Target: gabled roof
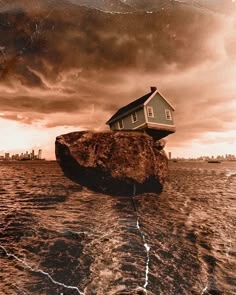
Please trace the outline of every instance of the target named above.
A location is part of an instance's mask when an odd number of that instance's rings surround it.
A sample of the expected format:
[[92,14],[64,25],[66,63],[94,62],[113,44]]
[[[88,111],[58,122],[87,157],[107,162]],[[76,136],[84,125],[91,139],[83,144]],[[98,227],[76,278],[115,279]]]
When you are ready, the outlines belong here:
[[[157,94],[171,107],[174,112],[175,110],[174,106],[165,98],[165,97],[160,94],[161,93],[156,91],[155,94]],[[144,105],[148,104],[150,100],[151,100],[153,96],[150,96],[148,100],[147,99]]]
[[154,92],[152,90],[151,92],[143,96],[136,100],[121,108],[105,123],[108,124],[115,120],[119,117],[123,115],[124,114],[128,113],[134,109],[135,109],[144,105],[144,104],[150,97]]
[[156,87],[150,87],[154,89],[153,90],[147,94],[141,97],[125,106],[119,109],[106,123],[107,124],[109,124],[121,118],[125,115],[130,113],[135,110],[142,107],[148,103],[156,94],[160,94],[159,95],[173,110],[174,112],[175,108],[157,91]]

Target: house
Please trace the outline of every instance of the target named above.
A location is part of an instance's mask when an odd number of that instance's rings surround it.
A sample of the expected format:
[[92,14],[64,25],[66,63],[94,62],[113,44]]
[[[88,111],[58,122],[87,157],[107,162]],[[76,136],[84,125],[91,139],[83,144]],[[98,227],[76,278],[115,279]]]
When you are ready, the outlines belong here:
[[175,132],[176,129],[174,123],[173,116],[174,108],[169,101],[165,98],[158,92],[156,87],[151,87],[151,92],[145,95],[123,107],[118,110],[105,124],[109,125],[111,130],[116,131],[141,131],[145,132],[150,135],[156,140],[165,137],[170,134]]

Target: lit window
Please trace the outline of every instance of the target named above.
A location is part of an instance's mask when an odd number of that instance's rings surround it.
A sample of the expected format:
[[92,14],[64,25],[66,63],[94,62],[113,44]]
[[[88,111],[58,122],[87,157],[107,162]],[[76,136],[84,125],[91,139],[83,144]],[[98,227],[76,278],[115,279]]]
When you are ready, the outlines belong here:
[[137,113],[135,112],[131,114],[132,123],[134,123],[138,121]]
[[154,118],[154,116],[153,107],[149,106],[147,108],[147,113],[148,117],[150,117]]
[[166,120],[172,120],[171,111],[168,109],[165,110]]
[[124,127],[123,120],[119,120],[118,123],[118,127],[119,129],[123,129]]

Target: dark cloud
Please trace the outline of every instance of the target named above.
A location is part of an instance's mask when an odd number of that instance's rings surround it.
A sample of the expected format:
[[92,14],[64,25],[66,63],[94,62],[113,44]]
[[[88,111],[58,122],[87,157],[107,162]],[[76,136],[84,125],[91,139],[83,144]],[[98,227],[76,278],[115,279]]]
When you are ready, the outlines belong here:
[[[68,5],[64,11],[60,8],[60,1],[56,8],[49,14],[44,15],[44,11],[35,15],[23,9],[2,13],[0,27],[1,46],[5,47],[6,61],[2,65],[2,76],[5,77],[10,70],[11,75],[15,73],[23,75],[25,84],[40,85],[40,81],[28,73],[27,68],[29,64],[38,68],[50,78],[57,77],[58,73],[74,67],[80,68],[87,72],[92,70],[103,71],[125,70],[129,68],[136,68],[143,71],[163,71],[167,65],[175,65],[180,68],[190,67],[197,63],[201,63],[213,57],[207,41],[210,35],[216,28],[216,21],[214,16],[202,14],[198,11],[182,5],[171,6],[162,11],[151,14],[142,13],[114,15],[106,14],[77,6]],[[45,68],[45,62],[50,66],[51,71]]]
[[[78,1],[28,1],[18,0],[0,8],[0,104],[1,112],[6,112],[5,118],[29,124],[39,120],[45,120],[47,128],[64,125],[91,128],[104,125],[104,123],[117,108],[149,91],[147,88],[158,81],[161,88],[177,109],[175,118],[177,127],[183,137],[193,137],[207,130],[221,131],[228,126],[232,112],[222,113],[224,102],[233,99],[232,86],[225,87],[221,75],[228,79],[236,72],[224,72],[223,68],[214,66],[223,60],[235,60],[236,55],[235,36],[235,21],[226,13],[236,7],[231,1],[216,1],[214,6],[211,1],[194,1],[195,8],[189,4],[193,1],[182,2],[165,0],[155,1],[127,0],[126,4],[121,1],[103,1],[103,5],[87,0],[87,7],[81,6],[86,2]],[[103,13],[98,9],[113,12],[128,12],[128,14]],[[221,93],[225,93],[222,101]],[[90,8],[95,5],[96,10]]]
[[18,96],[14,99],[1,97],[1,107],[3,110],[10,111],[14,111],[18,110],[19,114],[21,112],[32,111],[45,114],[49,113],[64,112],[77,112],[79,109],[79,103],[78,101],[77,103],[75,98],[70,99],[66,98],[62,99],[49,97],[43,98],[45,99],[41,98],[26,96]]

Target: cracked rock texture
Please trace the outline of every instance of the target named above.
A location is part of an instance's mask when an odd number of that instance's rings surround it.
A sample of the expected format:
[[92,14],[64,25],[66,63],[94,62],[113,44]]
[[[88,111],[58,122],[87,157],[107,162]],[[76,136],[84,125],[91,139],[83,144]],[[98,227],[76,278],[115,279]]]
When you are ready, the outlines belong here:
[[154,141],[153,138],[143,133],[135,132],[101,132],[83,131],[81,132],[74,132],[62,135],[57,137],[55,145],[56,158],[66,176],[72,180],[95,191],[106,193],[113,195],[131,195],[135,193],[150,192],[161,192],[168,172],[168,160],[163,149],[163,141]]

